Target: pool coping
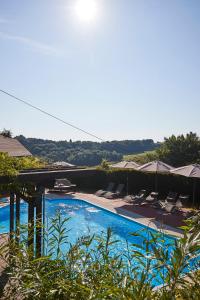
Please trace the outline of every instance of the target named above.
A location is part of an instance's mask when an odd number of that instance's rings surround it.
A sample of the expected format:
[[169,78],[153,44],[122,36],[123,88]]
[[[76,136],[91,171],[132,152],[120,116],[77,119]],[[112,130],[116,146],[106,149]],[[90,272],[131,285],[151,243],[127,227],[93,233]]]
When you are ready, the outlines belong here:
[[[159,232],[162,232],[167,235],[173,237],[179,238],[183,236],[183,233],[181,229],[173,227],[169,225],[163,224],[161,222],[154,220],[150,220],[147,218],[139,214],[132,212],[129,211],[119,207],[117,210],[113,207],[104,205],[103,201],[101,204],[98,203],[91,198],[90,196],[88,201],[87,196],[91,195],[91,194],[74,193],[72,198],[71,196],[70,198],[70,194],[61,195],[50,193],[44,195],[48,200],[59,199],[73,199],[82,200],[90,204],[115,214],[123,217],[127,219],[135,222],[144,226],[148,228],[150,228]],[[93,197],[99,198],[98,196],[92,195]],[[109,202],[107,203],[110,203],[110,199]]]

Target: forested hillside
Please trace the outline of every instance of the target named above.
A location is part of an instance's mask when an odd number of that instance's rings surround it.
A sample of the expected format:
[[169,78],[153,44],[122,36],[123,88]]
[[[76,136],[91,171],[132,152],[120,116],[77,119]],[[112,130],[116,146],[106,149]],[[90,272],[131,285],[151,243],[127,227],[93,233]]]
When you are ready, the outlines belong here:
[[60,141],[46,140],[34,138],[27,138],[21,135],[16,137],[32,154],[46,159],[51,162],[58,161],[66,161],[73,164],[83,166],[94,166],[100,164],[103,158],[110,161],[120,161],[123,157],[125,155],[137,153],[141,153],[145,151],[150,151],[156,149],[159,145],[150,139],[142,140],[132,140],[116,141],[104,142],[100,143],[88,141],[78,141],[74,142],[70,141]]
[[168,138],[164,138],[164,142],[160,144],[160,147],[153,151],[147,151],[143,153],[134,155],[135,154],[129,155],[124,155],[123,159],[138,162],[136,163],[142,164],[154,160],[160,160],[165,162],[175,167],[197,163],[200,164],[200,137],[196,133],[190,132],[185,135],[179,135],[177,136],[173,135]]

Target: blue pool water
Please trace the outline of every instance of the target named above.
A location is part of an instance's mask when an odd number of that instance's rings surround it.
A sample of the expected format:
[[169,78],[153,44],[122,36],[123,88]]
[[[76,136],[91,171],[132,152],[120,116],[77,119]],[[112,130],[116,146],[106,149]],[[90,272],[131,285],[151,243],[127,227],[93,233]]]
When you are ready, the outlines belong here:
[[[141,245],[144,238],[149,239],[149,232],[156,233],[156,231],[152,229],[144,230],[146,227],[136,222],[134,222],[128,219],[110,212],[106,210],[93,205],[85,201],[76,199],[58,199],[50,200],[46,199],[45,204],[45,208],[46,216],[50,217],[54,216],[57,210],[60,210],[61,214],[70,218],[67,224],[68,234],[70,243],[74,243],[80,237],[84,235],[93,234],[102,235],[102,232],[106,232],[107,228],[110,227],[114,235],[113,238],[120,241],[120,242],[116,244],[114,251],[118,254],[127,252],[127,241],[129,245],[134,244]],[[7,232],[9,231],[9,206],[0,208],[0,233]],[[27,204],[23,202],[21,203],[20,220],[21,224],[27,224]],[[164,234],[162,238],[163,247],[173,248],[174,238]],[[134,232],[141,232],[141,236],[135,236],[129,235]]]
[[[110,227],[115,235],[119,238],[126,241],[127,240],[134,242],[136,237],[131,237],[129,233],[137,232],[142,230],[147,229],[147,227],[139,223],[130,220],[121,216],[89,203],[83,200],[75,199],[61,199],[45,200],[45,206],[46,216],[51,217],[55,215],[58,210],[66,217],[70,217],[69,221],[67,225],[70,230],[70,241],[74,242],[81,236],[94,233],[99,234],[106,231],[107,228]],[[9,232],[9,225],[10,209],[9,205],[4,207],[0,208],[0,233]],[[20,224],[27,224],[28,220],[28,208],[26,203],[22,201],[20,207]],[[175,238],[165,235],[165,241],[171,243]],[[148,228],[148,231],[155,233],[158,231]],[[140,242],[139,237],[136,238],[138,243]]]

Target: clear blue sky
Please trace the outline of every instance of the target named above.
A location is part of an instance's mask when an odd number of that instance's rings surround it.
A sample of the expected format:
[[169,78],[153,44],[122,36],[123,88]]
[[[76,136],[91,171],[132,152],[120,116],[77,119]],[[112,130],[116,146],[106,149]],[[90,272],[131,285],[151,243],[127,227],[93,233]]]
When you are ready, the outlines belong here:
[[[152,138],[156,140],[162,140],[164,136],[192,131],[200,133],[199,119],[200,113],[200,0],[169,0],[165,1],[155,0],[96,0],[98,10],[95,18],[90,22],[86,22],[79,18],[74,11],[77,0],[20,0],[16,1],[8,0],[0,0],[0,88],[16,95],[66,120],[107,140],[118,139],[129,139]],[[4,128],[11,129],[14,134],[23,134],[29,137],[36,137],[56,139],[91,140],[87,136],[19,103],[15,102],[4,95],[0,94],[0,104],[1,110],[0,129]]]

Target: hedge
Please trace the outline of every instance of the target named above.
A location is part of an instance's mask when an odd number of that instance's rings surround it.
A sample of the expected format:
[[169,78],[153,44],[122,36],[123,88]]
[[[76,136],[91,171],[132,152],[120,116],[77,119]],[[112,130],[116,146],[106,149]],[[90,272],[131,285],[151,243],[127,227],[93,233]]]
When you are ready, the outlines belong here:
[[[100,189],[105,189],[109,182],[114,182],[117,184],[124,183],[126,187],[125,193],[127,193],[127,181],[128,183],[128,193],[131,194],[137,193],[140,189],[145,189],[150,192],[155,190],[155,174],[151,173],[146,173],[133,170],[124,170],[120,169],[110,170],[102,170],[99,169],[95,170],[91,170],[91,173],[87,173],[87,175],[78,177],[77,176],[71,177],[72,183],[76,183],[79,188],[83,190],[85,189],[94,191]],[[157,174],[158,184],[158,190],[161,197],[165,197],[169,191],[173,191],[182,194],[190,195],[190,201],[192,204],[193,187],[194,179],[170,174]],[[196,179],[196,193],[195,202],[198,207],[200,204],[200,179]]]

